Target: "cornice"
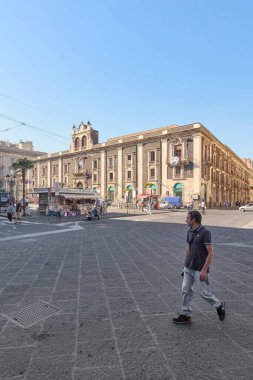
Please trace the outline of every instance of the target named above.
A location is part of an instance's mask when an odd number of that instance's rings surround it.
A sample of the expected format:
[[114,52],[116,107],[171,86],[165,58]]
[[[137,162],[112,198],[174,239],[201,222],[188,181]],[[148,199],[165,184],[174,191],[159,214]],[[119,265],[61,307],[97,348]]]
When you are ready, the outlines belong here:
[[206,128],[202,125],[200,128],[200,129],[203,134],[204,135],[212,141],[210,142],[215,142],[217,146],[227,154],[229,154],[236,160],[238,164],[240,163],[244,168],[248,168],[245,162],[234,152],[225,144],[224,144],[217,138]]
[[[242,159],[235,154],[228,146],[219,141],[209,130],[199,123],[198,123],[181,126],[165,127],[154,130],[147,131],[134,134],[133,139],[124,141],[124,138],[131,138],[131,135],[120,136],[111,140],[110,139],[106,142],[97,144],[88,150],[71,152],[69,151],[54,153],[50,156],[32,157],[31,158],[34,163],[40,163],[42,164],[50,161],[62,159],[74,159],[79,156],[83,156],[91,154],[100,155],[102,151],[107,152],[111,150],[116,150],[120,148],[129,148],[133,147],[137,148],[137,145],[143,145],[151,143],[158,143],[163,141],[176,139],[179,138],[183,140],[191,138],[199,134],[207,139],[212,143],[215,143],[219,149],[223,150],[223,153],[228,154],[232,158],[246,170],[251,172],[251,170]],[[145,136],[145,134],[155,133],[157,130],[157,135],[153,136]],[[143,134],[143,139],[138,137]]]

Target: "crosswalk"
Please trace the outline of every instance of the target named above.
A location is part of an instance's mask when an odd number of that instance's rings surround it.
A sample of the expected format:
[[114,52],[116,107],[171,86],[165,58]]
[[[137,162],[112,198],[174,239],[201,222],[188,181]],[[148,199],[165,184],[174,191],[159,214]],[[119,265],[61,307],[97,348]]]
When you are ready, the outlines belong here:
[[118,217],[112,218],[110,219],[117,220],[121,220],[137,222],[162,222],[166,223],[172,218],[178,217],[180,215],[176,213],[172,213],[168,215],[160,215],[156,214],[146,215],[142,215],[138,217],[137,216],[133,216],[125,217],[127,216],[122,217]]
[[249,229],[253,229],[253,221],[251,221],[251,222],[242,227],[242,228]]
[[[73,232],[79,230],[83,230],[86,228],[82,224],[78,222],[66,223],[52,225],[53,229],[51,229],[48,223],[49,231],[41,231],[37,229],[37,233],[36,231],[28,233],[27,232],[26,226],[38,224],[42,224],[45,225],[45,223],[34,222],[26,221],[22,221],[20,225],[12,223],[5,219],[1,219],[0,222],[0,229],[0,242],[7,241],[22,239],[26,239],[35,238],[41,236],[51,235],[64,233]],[[19,233],[15,235],[15,229]]]

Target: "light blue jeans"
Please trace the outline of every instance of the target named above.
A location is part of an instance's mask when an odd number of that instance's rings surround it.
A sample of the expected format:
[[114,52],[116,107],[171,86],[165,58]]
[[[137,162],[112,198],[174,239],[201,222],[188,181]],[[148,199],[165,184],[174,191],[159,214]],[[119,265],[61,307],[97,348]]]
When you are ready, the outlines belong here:
[[182,286],[182,293],[183,299],[182,310],[182,314],[189,316],[192,312],[190,305],[193,293],[192,287],[195,281],[198,285],[201,297],[207,301],[211,305],[216,308],[217,308],[221,305],[221,301],[214,296],[211,290],[208,277],[208,273],[205,281],[199,281],[199,271],[192,270],[186,267],[184,269],[184,276]]

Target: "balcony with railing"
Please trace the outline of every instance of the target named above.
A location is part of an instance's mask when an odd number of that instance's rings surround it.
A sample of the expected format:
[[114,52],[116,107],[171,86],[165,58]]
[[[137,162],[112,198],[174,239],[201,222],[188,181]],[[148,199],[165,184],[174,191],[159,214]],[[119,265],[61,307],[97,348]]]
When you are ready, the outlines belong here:
[[78,172],[74,172],[73,175],[73,177],[77,178],[84,177],[85,172],[83,171],[85,170],[79,170]]
[[178,164],[188,164],[190,163],[190,159],[188,155],[188,154],[183,155],[179,154],[181,155],[177,155],[169,157],[167,161],[167,164],[171,166],[174,166]]
[[148,163],[149,166],[159,166],[159,161],[157,160],[149,160]]

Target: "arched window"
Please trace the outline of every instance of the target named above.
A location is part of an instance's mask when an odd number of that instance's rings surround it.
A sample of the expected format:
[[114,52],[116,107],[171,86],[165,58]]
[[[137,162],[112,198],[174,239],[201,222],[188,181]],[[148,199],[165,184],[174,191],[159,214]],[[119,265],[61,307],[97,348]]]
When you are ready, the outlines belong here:
[[87,146],[87,138],[88,137],[84,136],[82,138],[82,148]]
[[79,149],[79,146],[80,142],[78,136],[75,140],[75,149]]
[[82,182],[78,182],[76,186],[78,189],[83,189],[83,185]]
[[206,153],[208,153],[207,148],[207,146],[205,146],[204,149],[204,159],[206,162],[208,158],[208,154]]
[[114,187],[112,186],[111,185],[108,189],[108,198],[110,201],[114,201]]

